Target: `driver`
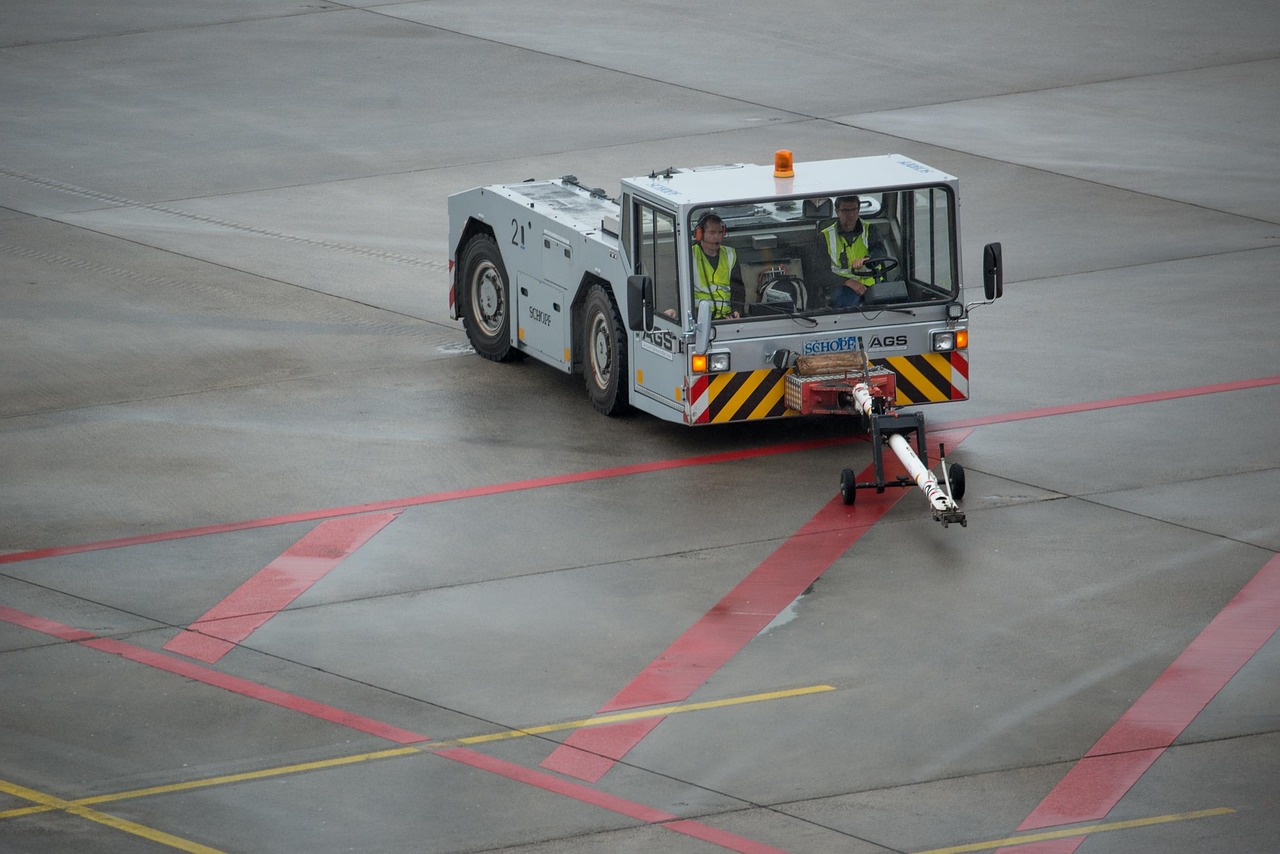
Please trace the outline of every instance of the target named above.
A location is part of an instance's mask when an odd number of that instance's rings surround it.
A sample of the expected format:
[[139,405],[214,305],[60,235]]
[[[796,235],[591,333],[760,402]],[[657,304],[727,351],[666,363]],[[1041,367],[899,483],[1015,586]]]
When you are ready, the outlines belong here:
[[833,304],[840,308],[851,308],[859,306],[867,289],[874,284],[874,276],[857,274],[871,256],[881,256],[885,254],[881,240],[869,237],[869,230],[859,218],[860,198],[855,195],[839,196],[834,204],[838,220],[820,232],[831,264],[831,272],[841,280],[832,297]]

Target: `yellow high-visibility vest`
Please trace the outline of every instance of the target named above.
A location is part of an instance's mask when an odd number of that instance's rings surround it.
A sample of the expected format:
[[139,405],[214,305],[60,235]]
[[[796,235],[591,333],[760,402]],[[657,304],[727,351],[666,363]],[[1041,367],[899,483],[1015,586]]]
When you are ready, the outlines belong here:
[[732,313],[731,296],[731,274],[736,261],[736,251],[728,246],[721,246],[717,265],[713,266],[699,244],[693,246],[693,258],[695,271],[694,294],[694,305],[703,300],[709,300],[712,304],[712,316],[716,319],[725,317]]
[[829,257],[832,264],[832,272],[844,278],[854,278],[863,285],[870,286],[874,284],[874,278],[870,276],[860,276],[853,273],[851,264],[853,260],[871,255],[866,240],[868,230],[864,222],[859,221],[860,230],[858,236],[852,241],[848,241],[839,232],[837,222],[822,230],[826,243]]

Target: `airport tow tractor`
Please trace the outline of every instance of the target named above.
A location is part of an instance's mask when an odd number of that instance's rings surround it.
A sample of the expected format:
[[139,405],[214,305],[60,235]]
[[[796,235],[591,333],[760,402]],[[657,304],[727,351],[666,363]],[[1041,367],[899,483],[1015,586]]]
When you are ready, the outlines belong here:
[[[890,487],[919,487],[931,505],[933,518],[947,528],[953,522],[967,528],[967,518],[957,503],[965,493],[965,472],[960,464],[947,464],[944,445],[939,447],[942,485],[929,468],[924,413],[899,411],[893,403],[896,397],[896,373],[888,368],[872,365],[864,351],[833,355],[797,358],[794,371],[787,378],[788,407],[807,413],[850,413],[858,415],[872,445],[875,480],[859,483],[853,469],[843,468],[840,480],[841,497],[845,505],[855,504],[857,489],[875,489],[878,494]],[[892,450],[908,473],[891,481],[886,479],[883,449],[886,445]],[[915,436],[915,449],[907,437]]]
[[[791,150],[779,149],[772,164],[736,163],[660,170],[621,180],[618,199],[573,177],[480,186],[449,197],[450,317],[462,320],[476,354],[499,363],[527,357],[583,379],[591,404],[601,415],[617,416],[631,409],[693,427],[829,414],[859,417],[871,436],[875,458],[875,482],[858,483],[851,469],[842,472],[841,495],[851,505],[859,489],[919,485],[943,526],[967,521],[956,503],[965,490],[963,469],[942,463],[942,487],[929,471],[923,415],[898,409],[969,400],[971,310],[999,299],[1003,291],[1001,244],[988,242],[983,251],[983,300],[962,282],[958,178],[901,154],[796,162]],[[723,238],[728,279],[707,290],[701,263],[710,263],[703,237],[708,224]],[[836,297],[851,273],[866,286],[861,302],[849,306]],[[886,443],[911,476],[886,479],[883,453]],[[858,215],[854,242],[835,228],[854,204]],[[865,253],[856,272],[832,260],[856,247]]]
[[[634,409],[693,427],[787,418],[812,412],[789,405],[786,385],[794,357],[864,353],[874,365],[896,373],[895,406],[912,407],[969,400],[971,309],[998,299],[1002,288],[999,242],[984,247],[984,300],[974,301],[974,288],[962,284],[959,179],[898,153],[798,163],[786,149],[775,152],[773,163],[671,168],[621,180],[618,199],[575,178],[490,185],[449,196],[450,316],[462,320],[476,354],[501,363],[527,357],[583,379],[592,407],[609,417]],[[730,267],[740,271],[740,288],[731,280],[712,294],[701,287],[702,223],[721,224]],[[832,262],[833,240],[837,252],[866,245],[859,279],[869,287],[859,305],[842,305],[834,289],[849,278]],[[837,207],[857,204],[860,238],[839,251]]]

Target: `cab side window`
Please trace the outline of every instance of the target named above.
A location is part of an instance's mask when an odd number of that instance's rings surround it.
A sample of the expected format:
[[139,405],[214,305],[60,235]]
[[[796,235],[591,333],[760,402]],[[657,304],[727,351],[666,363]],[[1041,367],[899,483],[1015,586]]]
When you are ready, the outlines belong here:
[[654,283],[655,297],[655,316],[661,320],[676,320],[680,315],[680,309],[677,273],[677,253],[674,215],[636,202],[633,219],[636,230],[635,247],[639,274],[649,276]]
[[914,191],[911,215],[911,278],[928,286],[936,292],[952,293],[956,287],[954,255],[952,251],[952,201],[950,195],[940,188]]

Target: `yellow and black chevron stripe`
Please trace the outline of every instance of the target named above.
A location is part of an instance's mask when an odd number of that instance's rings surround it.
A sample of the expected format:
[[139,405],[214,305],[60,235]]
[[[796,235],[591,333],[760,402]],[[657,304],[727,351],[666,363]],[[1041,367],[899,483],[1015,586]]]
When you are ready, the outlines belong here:
[[886,366],[897,374],[895,406],[900,406],[968,399],[967,360],[961,352],[945,354],[933,353],[871,360],[873,364]]
[[766,369],[753,371],[733,372],[699,377],[691,389],[692,419],[694,423],[720,423],[781,417],[793,413],[785,406],[785,378],[787,370]]
[[[688,418],[692,423],[703,424],[766,419],[798,414],[785,406],[785,378],[790,370],[765,369],[700,376],[690,389],[691,410]],[[888,367],[897,374],[895,407],[968,399],[967,358],[963,352],[947,354],[925,354],[872,360],[873,364]]]

